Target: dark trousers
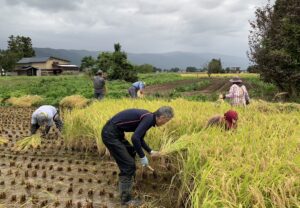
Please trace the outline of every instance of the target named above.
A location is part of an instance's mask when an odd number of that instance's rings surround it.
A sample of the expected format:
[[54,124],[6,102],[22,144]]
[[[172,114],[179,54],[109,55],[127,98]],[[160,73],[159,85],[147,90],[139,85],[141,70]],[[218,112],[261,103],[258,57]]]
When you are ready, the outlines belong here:
[[132,86],[128,89],[128,92],[131,98],[137,98],[137,90],[138,92],[137,88],[136,88]]
[[104,92],[94,92],[94,97],[99,100],[102,100],[104,97]]
[[109,121],[105,125],[102,130],[102,138],[103,142],[116,162],[120,170],[120,172],[119,176],[124,176],[131,177],[135,175],[136,168],[135,161],[134,157],[135,159],[136,152],[133,146],[125,139],[125,135],[124,132],[120,131],[117,127],[116,125]]

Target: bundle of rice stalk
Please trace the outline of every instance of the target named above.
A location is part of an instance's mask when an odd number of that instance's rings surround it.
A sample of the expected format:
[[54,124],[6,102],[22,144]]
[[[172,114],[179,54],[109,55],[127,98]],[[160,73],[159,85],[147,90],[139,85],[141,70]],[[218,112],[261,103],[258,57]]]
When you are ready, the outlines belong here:
[[6,100],[6,102],[14,106],[23,107],[29,107],[37,104],[44,100],[43,99],[41,96],[35,95],[25,95],[27,96],[17,97],[13,97]]
[[0,145],[8,143],[8,139],[1,137],[0,138]]
[[170,140],[172,139],[166,140],[165,140],[166,142],[161,145],[160,154],[164,156],[164,155],[168,155],[173,153],[182,151],[188,148],[189,145],[191,145],[190,137],[189,135],[185,135],[183,136],[182,136],[178,139],[176,141]]
[[23,139],[16,142],[16,150],[26,150],[31,147],[34,148],[36,148],[40,146],[41,144],[41,136],[38,134],[34,134],[34,135],[27,137],[26,137]]
[[89,101],[88,99],[80,95],[71,95],[73,96],[68,96],[64,98],[60,101],[60,107],[67,108],[82,108],[86,106],[87,106],[87,105]]
[[144,98],[144,94],[141,93],[139,89],[137,92],[138,99],[139,98]]

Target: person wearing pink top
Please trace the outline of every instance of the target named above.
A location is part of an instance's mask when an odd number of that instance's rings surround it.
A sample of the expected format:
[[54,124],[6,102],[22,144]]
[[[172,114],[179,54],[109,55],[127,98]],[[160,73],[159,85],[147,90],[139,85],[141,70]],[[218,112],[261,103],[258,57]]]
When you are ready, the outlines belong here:
[[230,102],[232,106],[245,106],[249,104],[250,104],[250,99],[249,94],[246,88],[242,83],[242,81],[239,77],[235,77],[235,78],[230,79],[230,81],[232,84],[232,86],[231,86],[228,94],[226,94],[222,95],[222,99],[230,99]]

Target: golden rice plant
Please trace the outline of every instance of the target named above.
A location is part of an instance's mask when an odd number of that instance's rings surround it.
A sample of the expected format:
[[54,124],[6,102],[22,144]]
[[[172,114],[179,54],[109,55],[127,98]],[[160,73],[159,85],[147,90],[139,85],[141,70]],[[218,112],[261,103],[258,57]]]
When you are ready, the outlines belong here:
[[59,107],[66,108],[70,108],[68,109],[77,108],[82,108],[86,106],[87,106],[87,105],[89,101],[88,99],[80,95],[71,95],[73,96],[68,96],[62,99],[59,104],[61,106]]
[[144,98],[144,94],[141,94],[140,90],[138,90],[137,93],[138,98]]
[[16,147],[15,145],[16,150],[20,151],[21,150],[26,150],[32,147],[32,148],[36,148],[40,146],[41,144],[41,136],[38,134],[34,134],[34,135],[27,137],[24,138],[16,142]]
[[12,97],[6,100],[5,102],[14,106],[23,107],[28,107],[36,105],[42,102],[43,100],[44,99],[40,96],[36,95],[25,95],[27,96],[17,97]]
[[8,142],[8,139],[1,137],[0,138],[0,145],[5,144],[9,143]]
[[[163,156],[175,155],[175,164],[180,164],[178,175],[180,176],[181,189],[179,200],[183,201],[186,207],[299,207],[300,195],[300,112],[297,104],[274,104],[261,101],[252,101],[248,107],[239,107],[233,108],[239,112],[238,129],[234,131],[227,131],[218,127],[205,128],[208,119],[212,116],[217,114],[221,115],[231,108],[227,103],[197,102],[180,99],[167,101],[138,99],[134,100],[125,99],[119,100],[111,100],[107,99],[102,102],[96,102],[84,109],[76,109],[65,114],[65,128],[64,137],[69,143],[89,146],[97,144],[99,151],[105,150],[101,138],[101,131],[107,120],[120,111],[130,108],[142,108],[153,112],[161,106],[168,105],[174,108],[175,116],[171,121],[162,127],[152,128],[146,133],[145,140],[153,150],[160,150]],[[127,138],[130,142],[131,134],[126,134]]]

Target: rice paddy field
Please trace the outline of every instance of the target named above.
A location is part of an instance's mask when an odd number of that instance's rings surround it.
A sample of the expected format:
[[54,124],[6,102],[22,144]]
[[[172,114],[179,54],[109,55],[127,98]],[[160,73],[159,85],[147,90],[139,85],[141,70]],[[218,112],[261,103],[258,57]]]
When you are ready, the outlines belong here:
[[[233,131],[226,131],[222,128],[216,127],[205,128],[209,118],[215,115],[221,115],[232,107],[226,102],[215,99],[207,99],[210,101],[199,101],[181,96],[146,97],[142,99],[132,100],[122,96],[118,97],[108,97],[102,101],[87,100],[91,98],[84,93],[75,96],[70,92],[65,92],[64,98],[55,97],[55,90],[48,90],[54,94],[44,97],[38,93],[26,93],[28,89],[33,92],[40,79],[36,79],[30,86],[24,80],[20,80],[25,88],[12,86],[7,94],[12,104],[0,106],[0,207],[7,208],[74,207],[97,208],[120,207],[117,185],[118,181],[118,169],[113,159],[107,155],[100,136],[102,128],[108,119],[120,111],[130,108],[142,108],[153,112],[162,105],[174,107],[175,117],[164,126],[151,128],[144,138],[152,149],[160,151],[162,156],[155,160],[150,160],[150,164],[154,171],[141,167],[137,159],[138,168],[132,195],[139,196],[144,202],[142,207],[211,208],[227,207],[238,208],[248,208],[252,207],[263,208],[300,208],[300,105],[296,103],[273,103],[258,99],[252,99],[250,105],[245,108],[233,108],[239,113],[238,128]],[[228,91],[224,80],[231,77],[215,77],[209,81],[204,77],[194,81],[197,74],[186,75],[179,77],[175,76],[175,80],[166,77],[149,85],[149,94],[163,88],[167,93],[174,88],[182,87],[181,93],[203,93],[209,94],[220,86]],[[31,98],[27,95],[41,96],[44,102],[60,103],[64,129],[61,134],[54,126],[46,137],[28,137],[30,133],[30,118],[32,113],[41,102],[40,97]],[[242,78],[255,86],[250,93],[256,92],[262,96],[275,91],[271,84],[260,83],[256,75],[243,75]],[[53,89],[57,84],[59,78],[43,78],[46,82],[51,79]],[[123,89],[124,85],[115,85],[111,90],[117,92],[118,87]],[[12,99],[16,95],[25,95],[24,99]],[[128,133],[126,137],[129,141],[132,134]],[[87,92],[87,87],[77,88]],[[194,90],[195,84],[201,89]],[[85,82],[81,79],[77,79],[81,84]]]
[[[100,138],[101,125],[102,127],[108,118],[123,109],[136,107],[155,111],[160,105],[171,105],[175,110],[175,118],[164,127],[150,129],[145,139],[153,148],[161,151],[167,161],[171,161],[168,167],[174,175],[170,187],[174,184],[178,188],[177,207],[184,207],[300,207],[300,106],[296,104],[273,104],[262,101],[255,101],[249,107],[236,109],[239,113],[239,125],[237,131],[227,132],[219,128],[204,128],[208,118],[216,114],[221,114],[231,108],[227,103],[197,102],[178,99],[169,101],[152,101],[110,100],[103,102],[97,102],[85,109],[73,111],[65,115],[66,126],[65,131],[65,139],[67,143],[74,144],[89,149],[96,139],[98,151],[103,152],[104,148]],[[151,165],[159,172],[164,163],[151,161]],[[89,140],[81,139],[88,135]]]
[[[175,118],[163,127],[153,128],[146,134],[146,140],[153,149],[160,150],[163,155],[159,160],[149,162],[155,170],[155,174],[140,167],[136,178],[135,193],[144,199],[146,207],[175,207],[204,207],[299,207],[300,187],[300,160],[299,156],[300,148],[300,107],[296,104],[272,104],[262,101],[255,101],[247,108],[240,108],[236,109],[239,113],[239,128],[233,132],[227,132],[219,128],[205,128],[207,120],[211,115],[220,114],[231,108],[227,103],[198,102],[181,99],[166,101],[133,100],[125,99],[121,100],[106,100],[102,102],[94,102],[84,109],[75,109],[63,113],[65,128],[62,136],[54,127],[47,139],[42,139],[42,143],[38,148],[19,151],[15,148],[17,141],[29,134],[29,121],[33,108],[1,107],[1,137],[4,138],[1,147],[0,203],[5,207],[118,207],[117,178],[117,168],[114,162],[104,156],[104,148],[100,136],[101,129],[106,120],[121,110],[128,108],[142,108],[153,111],[162,105],[171,105],[175,111]],[[128,133],[127,138],[131,139]]]

